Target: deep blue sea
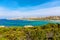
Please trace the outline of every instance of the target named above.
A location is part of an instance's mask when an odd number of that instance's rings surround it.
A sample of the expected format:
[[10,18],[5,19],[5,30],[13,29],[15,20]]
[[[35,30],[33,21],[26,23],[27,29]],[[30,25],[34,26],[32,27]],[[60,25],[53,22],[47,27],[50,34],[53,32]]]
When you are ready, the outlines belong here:
[[1,19],[0,22],[0,26],[3,26],[1,25],[6,26],[23,26],[28,25],[37,26],[44,25],[49,23],[49,21],[39,20],[41,21],[34,21],[22,20],[11,20]]

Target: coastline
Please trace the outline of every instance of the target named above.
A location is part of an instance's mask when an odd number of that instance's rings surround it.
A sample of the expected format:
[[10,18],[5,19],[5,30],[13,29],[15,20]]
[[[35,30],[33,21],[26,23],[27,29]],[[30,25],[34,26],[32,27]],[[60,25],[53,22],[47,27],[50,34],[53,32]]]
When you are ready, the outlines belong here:
[[60,20],[48,20],[51,22],[58,22],[59,24]]

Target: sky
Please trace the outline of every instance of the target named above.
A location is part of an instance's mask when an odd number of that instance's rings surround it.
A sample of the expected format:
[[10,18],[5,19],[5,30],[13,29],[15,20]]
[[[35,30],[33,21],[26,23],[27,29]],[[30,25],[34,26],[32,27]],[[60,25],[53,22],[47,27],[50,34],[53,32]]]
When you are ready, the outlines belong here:
[[23,17],[35,17],[48,16],[60,16],[60,0],[0,0],[0,19],[8,18],[12,18]]

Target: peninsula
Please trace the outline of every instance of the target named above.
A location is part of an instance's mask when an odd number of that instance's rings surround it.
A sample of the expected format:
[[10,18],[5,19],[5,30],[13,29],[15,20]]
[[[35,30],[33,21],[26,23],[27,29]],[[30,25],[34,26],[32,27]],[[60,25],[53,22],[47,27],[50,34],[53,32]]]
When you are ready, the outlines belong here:
[[9,18],[9,20],[60,20],[60,16],[49,16],[47,17],[35,17],[23,18]]

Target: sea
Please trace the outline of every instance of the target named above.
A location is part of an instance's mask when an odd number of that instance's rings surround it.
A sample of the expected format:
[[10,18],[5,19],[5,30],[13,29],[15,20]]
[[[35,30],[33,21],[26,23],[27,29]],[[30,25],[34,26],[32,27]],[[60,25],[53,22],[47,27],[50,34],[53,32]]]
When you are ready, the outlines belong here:
[[23,26],[27,25],[38,26],[44,25],[49,23],[49,21],[43,20],[36,21],[24,20],[10,20],[4,19],[0,19],[0,26]]

